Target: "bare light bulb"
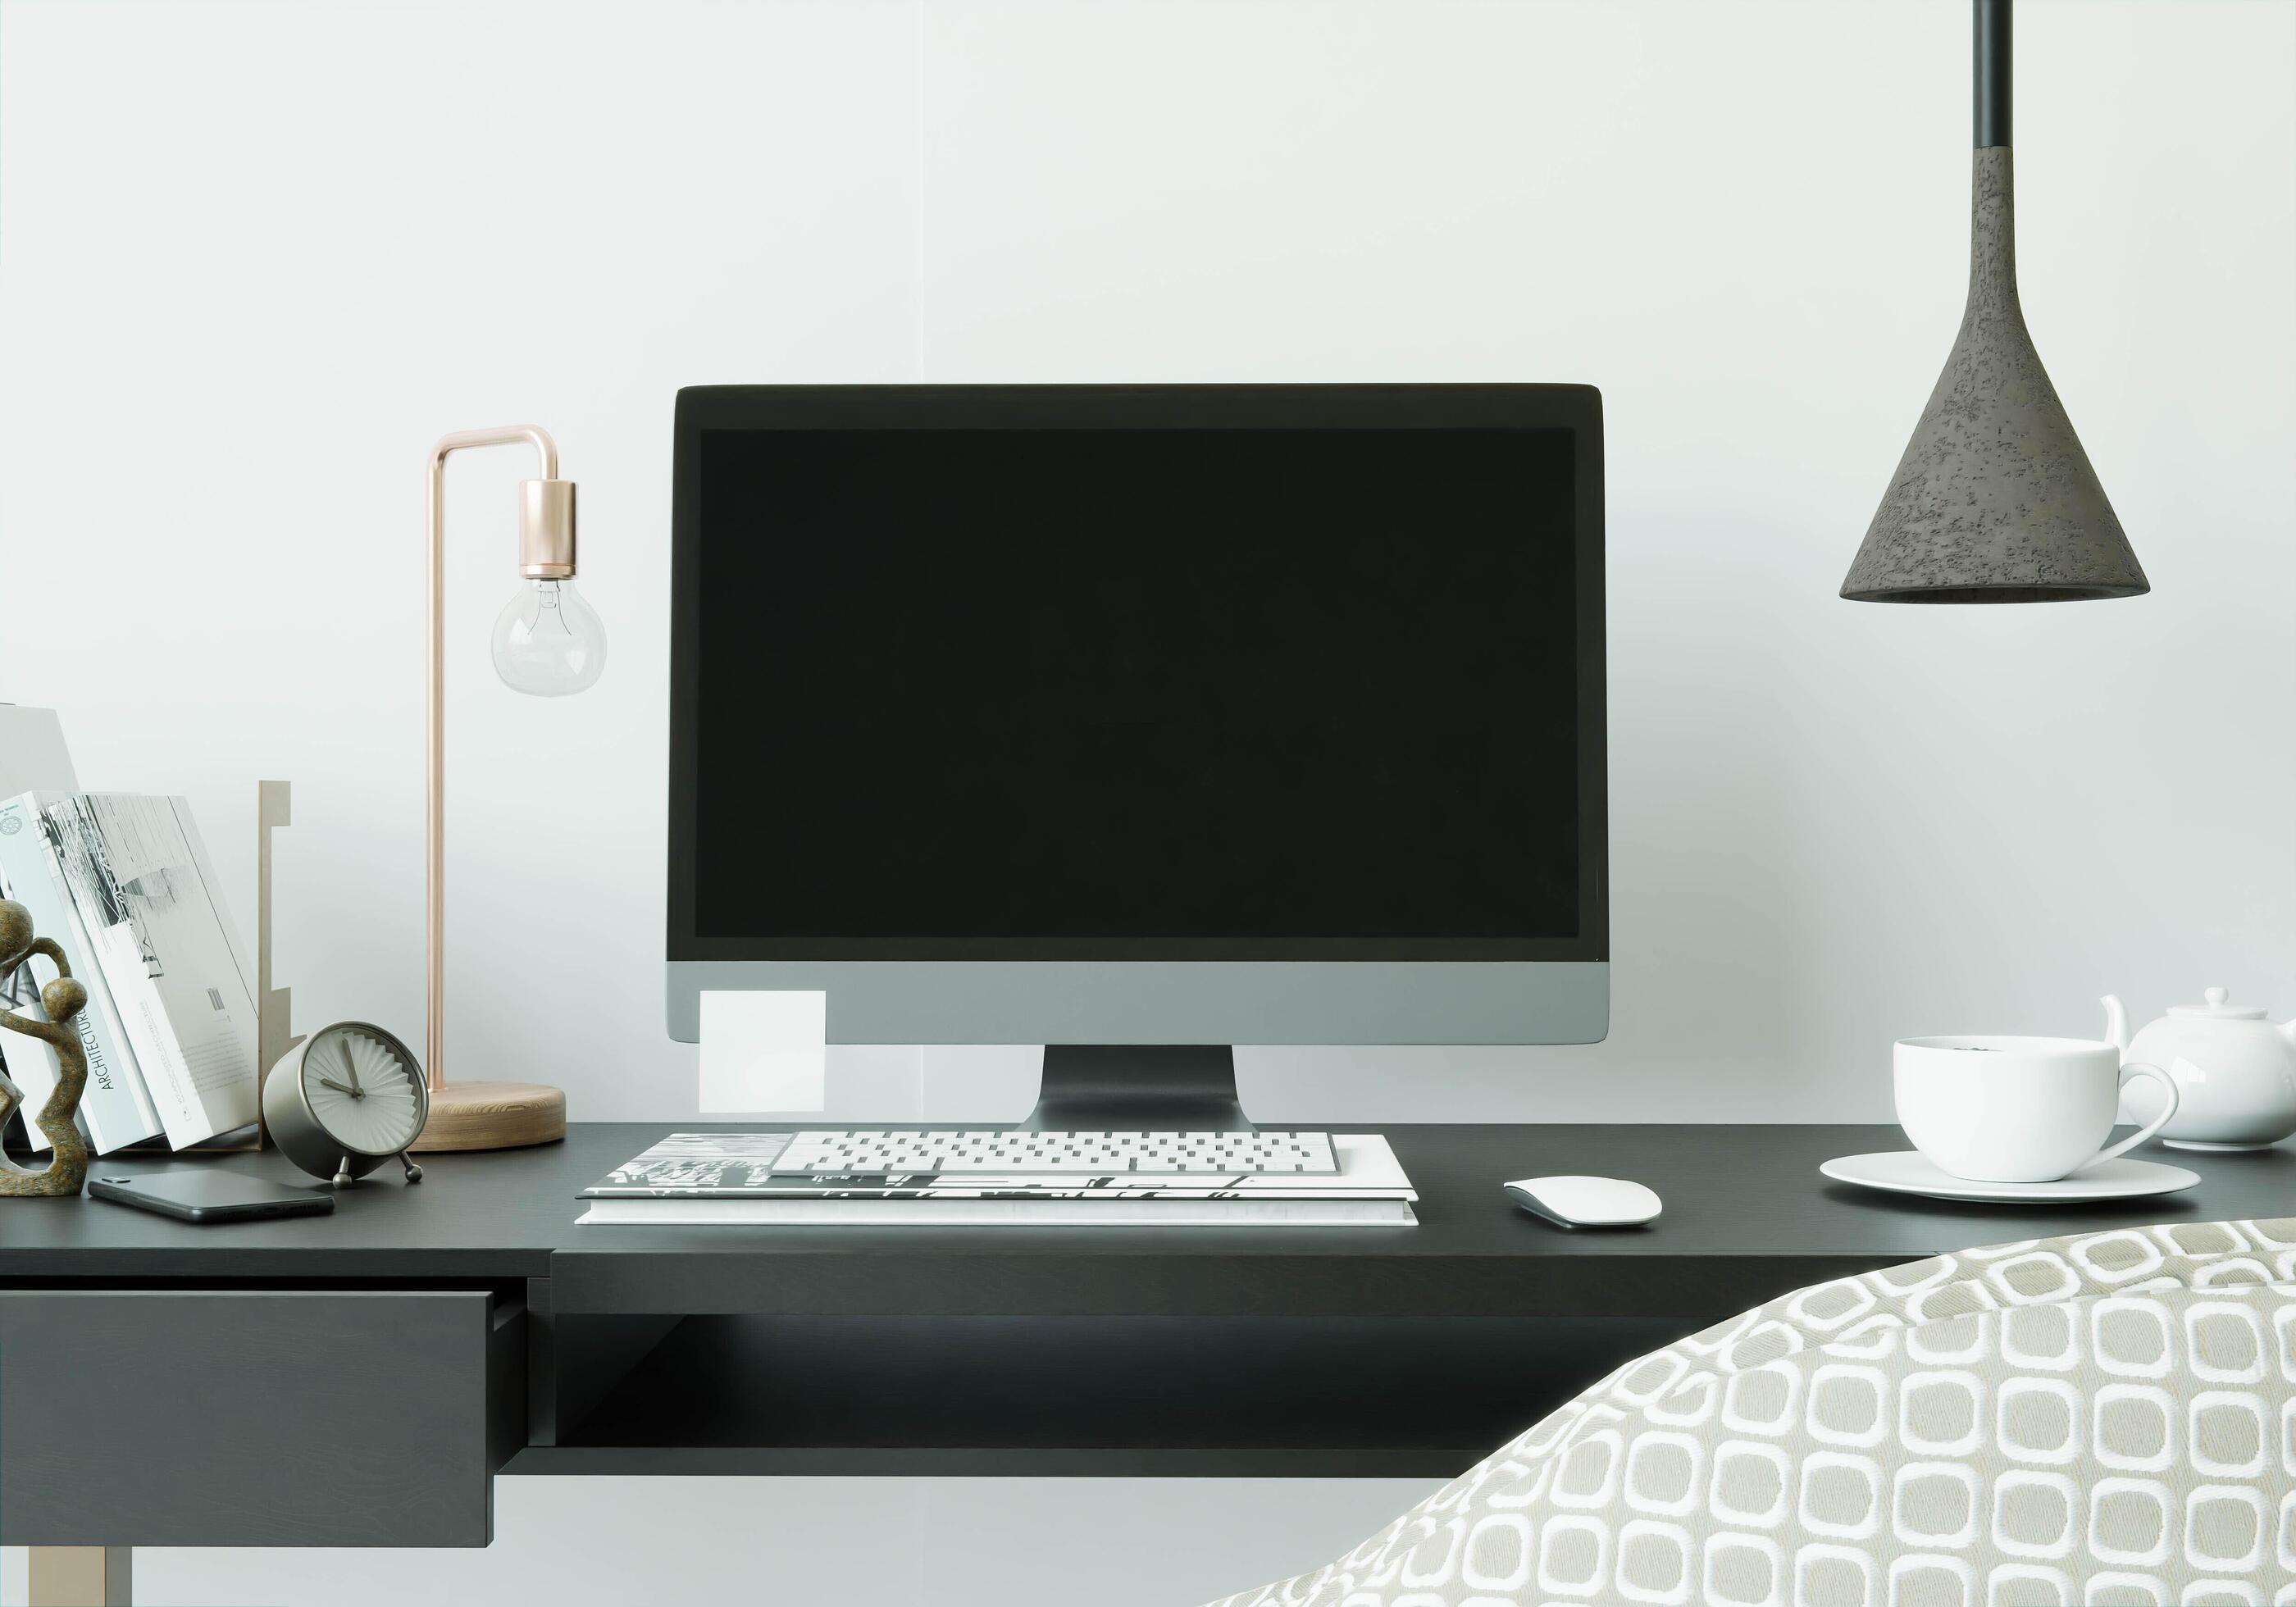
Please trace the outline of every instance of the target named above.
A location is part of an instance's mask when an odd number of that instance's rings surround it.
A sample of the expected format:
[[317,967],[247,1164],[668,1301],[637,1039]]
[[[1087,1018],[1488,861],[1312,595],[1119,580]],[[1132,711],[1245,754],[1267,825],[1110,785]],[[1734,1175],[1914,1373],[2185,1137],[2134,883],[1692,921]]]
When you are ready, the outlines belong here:
[[579,595],[571,578],[527,579],[496,618],[492,635],[492,660],[502,680],[512,689],[536,696],[561,696],[580,692],[594,684],[603,671],[606,655],[605,631],[600,617]]

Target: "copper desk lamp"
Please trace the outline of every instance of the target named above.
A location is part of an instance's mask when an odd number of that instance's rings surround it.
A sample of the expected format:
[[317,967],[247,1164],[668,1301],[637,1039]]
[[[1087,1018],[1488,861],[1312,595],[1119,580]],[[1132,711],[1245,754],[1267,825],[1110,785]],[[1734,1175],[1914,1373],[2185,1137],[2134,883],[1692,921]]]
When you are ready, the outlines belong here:
[[414,1148],[422,1151],[501,1149],[559,1140],[565,1132],[564,1095],[554,1086],[495,1080],[447,1081],[444,1072],[444,747],[445,660],[444,470],[449,455],[468,448],[529,443],[539,455],[542,477],[521,482],[519,509],[521,587],[495,621],[492,660],[504,684],[531,695],[559,696],[586,690],[602,673],[606,654],[603,623],[576,591],[576,487],[558,478],[556,446],[545,430],[524,424],[455,432],[439,439],[429,458],[427,746],[427,1000],[424,1064],[429,1102],[429,1120]]

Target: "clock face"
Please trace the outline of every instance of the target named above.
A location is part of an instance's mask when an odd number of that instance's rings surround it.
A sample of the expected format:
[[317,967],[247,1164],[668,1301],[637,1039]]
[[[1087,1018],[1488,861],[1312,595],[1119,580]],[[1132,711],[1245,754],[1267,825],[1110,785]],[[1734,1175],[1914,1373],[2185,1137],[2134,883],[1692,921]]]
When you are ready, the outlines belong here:
[[305,1050],[301,1070],[302,1091],[312,1116],[333,1142],[353,1153],[373,1156],[398,1153],[411,1144],[422,1128],[425,1112],[419,1076],[411,1059],[393,1039],[353,1024],[325,1028]]

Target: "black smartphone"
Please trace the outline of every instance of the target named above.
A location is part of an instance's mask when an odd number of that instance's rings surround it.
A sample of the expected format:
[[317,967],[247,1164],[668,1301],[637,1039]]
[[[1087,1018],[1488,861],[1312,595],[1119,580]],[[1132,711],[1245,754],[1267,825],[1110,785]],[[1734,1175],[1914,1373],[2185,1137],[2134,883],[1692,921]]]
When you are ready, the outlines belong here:
[[325,1214],[333,1211],[333,1194],[312,1189],[293,1187],[232,1172],[201,1168],[118,1176],[91,1175],[86,1186],[88,1195],[197,1224]]

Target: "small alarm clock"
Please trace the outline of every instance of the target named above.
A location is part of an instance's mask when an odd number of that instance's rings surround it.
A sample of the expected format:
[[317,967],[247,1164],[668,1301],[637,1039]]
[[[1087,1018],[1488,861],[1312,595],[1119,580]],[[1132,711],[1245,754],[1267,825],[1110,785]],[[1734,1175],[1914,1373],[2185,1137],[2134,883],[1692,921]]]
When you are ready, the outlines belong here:
[[428,1112],[426,1085],[414,1057],[395,1036],[367,1022],[346,1021],[324,1027],[281,1058],[265,1082],[262,1103],[266,1126],[281,1152],[299,1168],[344,1189],[394,1156],[402,1161],[408,1184],[421,1181],[422,1170],[406,1153],[423,1130]]

